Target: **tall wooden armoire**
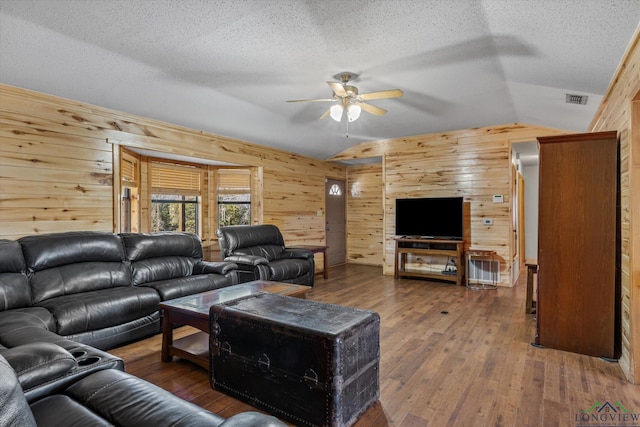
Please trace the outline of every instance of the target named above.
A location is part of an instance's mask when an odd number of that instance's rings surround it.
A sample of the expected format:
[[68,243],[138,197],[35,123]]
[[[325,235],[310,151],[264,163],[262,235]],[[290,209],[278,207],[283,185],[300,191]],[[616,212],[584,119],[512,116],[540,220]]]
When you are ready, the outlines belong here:
[[618,149],[616,131],[538,138],[540,150],[539,180],[538,294],[536,343],[542,346],[598,357],[614,358],[616,338],[616,253]]

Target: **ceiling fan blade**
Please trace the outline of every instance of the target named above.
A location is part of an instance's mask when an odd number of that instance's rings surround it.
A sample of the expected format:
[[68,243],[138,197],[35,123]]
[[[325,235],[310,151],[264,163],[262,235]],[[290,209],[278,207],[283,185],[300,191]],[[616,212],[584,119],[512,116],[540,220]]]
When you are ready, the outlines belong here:
[[369,113],[377,116],[381,116],[387,113],[387,110],[377,107],[373,105],[361,102],[356,104],[363,108],[361,109]]
[[310,99],[292,100],[288,100],[285,102],[329,102],[336,101],[336,99],[332,98],[326,98],[324,99]]
[[340,97],[344,97],[348,96],[348,95],[344,88],[342,84],[338,82],[334,82],[328,81],[327,83],[331,88],[336,95]]
[[330,109],[326,111],[320,118],[320,120],[321,120],[329,116],[331,111]]
[[390,98],[403,97],[403,91],[399,89],[390,90],[360,94],[359,97],[360,99],[365,100],[379,99]]

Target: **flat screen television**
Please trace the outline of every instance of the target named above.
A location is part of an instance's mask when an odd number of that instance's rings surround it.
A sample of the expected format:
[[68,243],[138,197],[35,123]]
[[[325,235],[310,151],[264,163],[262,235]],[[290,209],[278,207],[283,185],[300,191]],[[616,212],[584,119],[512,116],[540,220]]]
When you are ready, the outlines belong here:
[[395,236],[401,236],[427,238],[454,239],[463,239],[463,220],[464,216],[463,203],[463,197],[439,197],[437,198],[418,198],[396,199],[396,221]]

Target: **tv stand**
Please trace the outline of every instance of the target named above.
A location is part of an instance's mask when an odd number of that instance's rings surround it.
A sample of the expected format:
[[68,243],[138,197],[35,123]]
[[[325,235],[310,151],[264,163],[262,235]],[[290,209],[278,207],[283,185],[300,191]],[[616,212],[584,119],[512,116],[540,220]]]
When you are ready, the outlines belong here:
[[[459,286],[463,286],[464,282],[464,240],[439,239],[410,237],[396,238],[395,249],[394,278],[398,279],[402,277],[411,277],[426,278],[454,282]],[[428,270],[407,269],[407,260],[409,253],[416,257],[423,256],[436,256],[445,259],[443,262],[439,262],[439,267],[434,270],[426,269]],[[449,259],[455,262],[456,270],[450,270],[449,268]]]

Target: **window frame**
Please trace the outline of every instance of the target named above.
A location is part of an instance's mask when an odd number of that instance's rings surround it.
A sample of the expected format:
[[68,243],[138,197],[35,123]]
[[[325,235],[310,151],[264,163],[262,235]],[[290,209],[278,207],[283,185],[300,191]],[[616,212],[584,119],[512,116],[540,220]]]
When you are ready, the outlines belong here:
[[[245,167],[240,167],[236,168],[216,168],[216,223],[218,227],[230,225],[251,225],[253,216],[253,185],[252,172],[251,168]],[[248,217],[246,222],[229,224],[223,224],[221,207],[227,205],[239,205],[248,207]],[[241,200],[221,200],[221,198],[228,195],[235,196],[248,196],[249,201]],[[224,175],[233,176],[241,176],[244,178],[238,179],[224,178]],[[233,192],[228,189],[238,189],[241,191]],[[222,187],[222,185],[231,185],[228,187]],[[244,180],[246,174],[246,182],[240,182]],[[223,191],[220,190],[223,188],[228,188]],[[230,186],[235,184],[236,187]]]

